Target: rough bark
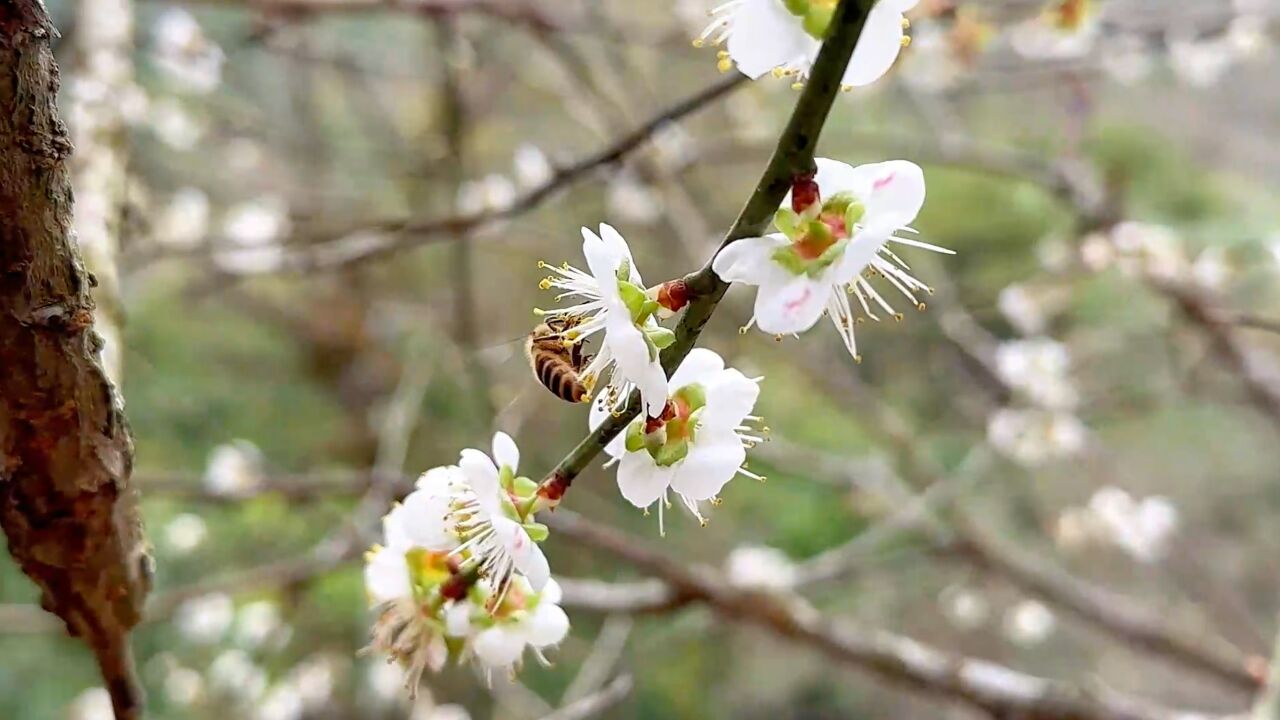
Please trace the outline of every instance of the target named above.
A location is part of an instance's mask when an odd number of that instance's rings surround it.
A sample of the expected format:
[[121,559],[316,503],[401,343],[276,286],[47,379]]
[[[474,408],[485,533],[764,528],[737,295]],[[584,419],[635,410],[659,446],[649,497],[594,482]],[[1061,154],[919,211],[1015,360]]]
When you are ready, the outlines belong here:
[[134,494],[129,484],[133,448],[122,406],[100,363],[101,338],[93,330],[92,278],[81,262],[72,229],[72,198],[67,162],[72,148],[55,106],[60,76],[49,44],[56,33],[40,0],[10,0],[0,5],[0,207],[0,520],[11,554],[42,591],[42,606],[61,617],[70,633],[84,639],[97,658],[119,720],[142,717],[142,700],[129,651],[129,630],[139,619],[150,576]]

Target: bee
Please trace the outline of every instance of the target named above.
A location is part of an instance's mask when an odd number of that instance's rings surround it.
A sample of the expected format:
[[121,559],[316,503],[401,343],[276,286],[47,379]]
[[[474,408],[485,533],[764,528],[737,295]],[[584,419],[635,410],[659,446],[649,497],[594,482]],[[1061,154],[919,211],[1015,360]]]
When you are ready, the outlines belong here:
[[581,345],[567,341],[565,334],[580,321],[573,317],[550,319],[538,325],[528,336],[525,347],[527,357],[535,378],[554,395],[568,402],[578,403],[589,401],[591,390],[589,381],[581,375],[590,358],[583,354]]

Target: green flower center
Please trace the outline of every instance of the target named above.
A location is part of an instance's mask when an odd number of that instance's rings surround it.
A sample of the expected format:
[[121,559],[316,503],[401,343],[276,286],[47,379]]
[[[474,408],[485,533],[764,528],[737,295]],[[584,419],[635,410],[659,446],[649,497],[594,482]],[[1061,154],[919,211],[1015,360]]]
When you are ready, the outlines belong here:
[[805,31],[816,39],[821,41],[827,38],[838,0],[782,0],[785,7],[790,13],[800,18]]
[[774,225],[791,241],[790,245],[777,248],[770,258],[793,275],[806,275],[814,279],[841,258],[865,212],[865,208],[851,193],[839,193],[824,202],[815,202],[800,213],[784,207],[775,214]]
[[660,467],[669,467],[684,459],[688,454],[691,445],[694,441],[702,408],[706,406],[706,394],[703,385],[694,383],[682,387],[673,393],[662,414],[656,418],[645,418],[634,421],[628,428],[625,438],[625,445],[628,452],[646,451]]
[[676,338],[671,330],[658,326],[653,317],[661,306],[657,300],[651,297],[644,289],[630,281],[630,262],[624,259],[615,273],[618,292],[631,317],[632,323],[643,333],[651,362],[657,360],[659,351],[671,345]]

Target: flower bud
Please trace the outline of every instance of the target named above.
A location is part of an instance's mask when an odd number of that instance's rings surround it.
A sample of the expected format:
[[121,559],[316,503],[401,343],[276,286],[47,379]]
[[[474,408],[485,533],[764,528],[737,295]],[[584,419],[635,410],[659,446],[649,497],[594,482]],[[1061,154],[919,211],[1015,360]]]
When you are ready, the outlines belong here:
[[692,298],[692,292],[683,278],[665,282],[658,288],[656,300],[663,309],[670,313],[679,312]]
[[813,172],[794,177],[792,185],[792,209],[798,213],[803,213],[808,209],[820,203],[820,191]]

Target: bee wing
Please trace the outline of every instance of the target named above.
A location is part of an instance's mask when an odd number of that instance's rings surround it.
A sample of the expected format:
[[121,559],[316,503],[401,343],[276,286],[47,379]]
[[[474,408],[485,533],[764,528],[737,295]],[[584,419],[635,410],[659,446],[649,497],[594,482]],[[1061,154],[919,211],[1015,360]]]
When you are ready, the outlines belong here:
[[496,367],[504,365],[515,357],[522,355],[524,346],[528,336],[523,334],[514,338],[480,348],[475,353],[476,359],[488,367]]

